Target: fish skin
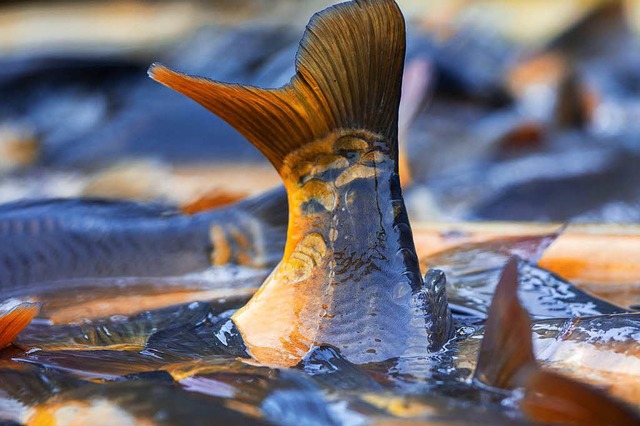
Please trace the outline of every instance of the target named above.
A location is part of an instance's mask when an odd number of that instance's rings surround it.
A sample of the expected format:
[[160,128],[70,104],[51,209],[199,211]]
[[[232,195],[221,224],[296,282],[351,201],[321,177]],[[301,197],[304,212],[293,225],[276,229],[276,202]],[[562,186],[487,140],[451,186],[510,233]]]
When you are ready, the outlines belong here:
[[[411,352],[427,350],[430,345],[430,328],[440,321],[431,321],[430,307],[418,294],[423,285],[398,175],[398,111],[406,41],[404,19],[396,3],[391,0],[357,0],[332,7],[313,16],[301,42],[296,61],[296,74],[288,85],[273,90],[222,83],[178,73],[155,63],[148,71],[152,78],[193,99],[232,125],[266,156],[283,178],[289,197],[290,215],[287,243],[282,261],[249,303],[231,318],[240,331],[250,354],[259,361],[271,365],[292,366],[298,363],[313,345],[335,346],[350,362],[361,363],[386,360]],[[366,37],[360,35],[363,25],[370,29]]]
[[[5,295],[32,284],[77,278],[140,276],[152,277],[175,276],[206,269],[215,261],[217,252],[227,252],[223,263],[253,262],[247,266],[267,268],[274,265],[282,251],[286,221],[286,200],[283,189],[276,189],[263,195],[220,209],[193,215],[184,215],[170,207],[159,205],[84,199],[28,201],[0,205],[0,238],[3,243],[0,247],[0,287]],[[212,241],[214,227],[226,230],[216,241]]]
[[80,350],[95,349],[129,345],[143,348],[148,338],[157,331],[185,324],[195,325],[206,320],[210,316],[221,313],[205,302],[195,302],[185,305],[179,305],[152,311],[146,311],[136,315],[127,317],[116,317],[77,324],[56,325],[42,322],[29,325],[23,334],[17,339],[16,344],[24,348],[37,348],[41,350],[50,350],[73,349]]
[[549,423],[591,425],[605,424],[614,425],[640,424],[640,415],[637,411],[607,394],[599,389],[539,367],[534,354],[533,343],[531,335],[531,320],[518,299],[517,289],[519,284],[517,259],[513,256],[504,268],[491,305],[483,339],[480,348],[475,374],[475,378],[486,385],[503,389],[524,388],[524,395],[518,403],[526,416],[533,421]]
[[580,317],[561,320],[543,320],[534,322],[533,334],[536,359],[548,370],[606,389],[609,394],[627,402],[637,408],[640,404],[640,312],[623,314]]
[[545,235],[499,238],[483,242],[469,243],[423,257],[420,263],[426,268],[438,268],[445,272],[449,281],[448,292],[449,304],[455,312],[485,319],[504,264],[511,256],[519,256],[518,266],[522,283],[518,289],[519,294],[524,304],[534,319],[551,318],[565,318],[577,316],[589,316],[601,314],[618,314],[630,311],[603,300],[584,291],[556,274],[536,265],[545,250],[560,233]]
[[62,393],[48,401],[33,408],[26,424],[31,425],[49,424],[46,420],[63,419],[84,423],[89,421],[93,424],[104,425],[118,424],[145,425],[151,424],[164,425],[178,425],[182,424],[199,425],[209,425],[213,419],[221,424],[254,425],[266,425],[271,423],[262,419],[251,416],[225,406],[223,399],[185,391],[175,384],[144,380],[99,384],[88,384],[78,389]]

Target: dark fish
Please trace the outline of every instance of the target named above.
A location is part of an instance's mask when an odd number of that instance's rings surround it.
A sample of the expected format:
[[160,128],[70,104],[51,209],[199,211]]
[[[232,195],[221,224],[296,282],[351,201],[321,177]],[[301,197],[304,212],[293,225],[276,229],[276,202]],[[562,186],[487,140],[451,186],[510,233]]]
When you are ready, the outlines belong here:
[[395,2],[362,0],[338,5],[316,15],[312,20],[301,42],[296,61],[297,72],[288,85],[272,90],[222,83],[177,73],[159,65],[153,65],[148,72],[152,78],[192,98],[234,126],[268,158],[283,178],[290,199],[290,222],[284,258],[253,299],[232,317],[251,356],[263,363],[290,366],[297,364],[312,346],[327,344],[336,347],[351,362],[360,363],[385,360],[409,353],[427,351],[432,339],[435,312],[421,293],[426,290],[420,272],[398,177],[398,112],[405,47],[405,29],[404,20]]
[[28,326],[16,341],[17,346],[27,348],[37,348],[41,350],[57,350],[78,349],[82,350],[97,349],[143,349],[149,337],[161,330],[188,325],[195,326],[224,311],[227,306],[221,308],[212,306],[204,302],[194,302],[189,304],[143,312],[130,317],[114,315],[107,319],[98,320],[91,322],[86,318],[79,324],[53,325],[47,322],[38,321]]
[[[640,178],[636,165],[640,157],[633,153],[598,149],[590,150],[585,149],[581,154],[581,163],[572,173],[565,173],[570,169],[560,170],[557,165],[578,161],[575,153],[545,155],[538,158],[531,157],[519,162],[523,170],[538,166],[538,177],[519,182],[513,181],[503,188],[492,193],[488,198],[478,203],[471,211],[471,216],[480,220],[562,221],[566,221],[582,215],[591,214],[592,219],[609,222],[631,222],[635,220],[632,214],[629,219],[604,214],[608,205],[627,203],[632,205],[640,200],[640,192],[635,184]],[[582,136],[575,142],[585,143],[586,138]],[[495,172],[500,172],[496,167]]]
[[210,266],[232,263],[261,268],[268,268],[277,262],[284,244],[284,229],[287,219],[285,195],[281,188],[228,207],[188,216],[166,206],[97,200],[63,200],[23,201],[0,206],[0,237],[3,243],[0,249],[0,286],[6,296],[18,293],[26,286],[38,283],[41,290],[47,287],[41,283],[76,278],[122,277],[152,277],[175,276],[204,270]]
[[[126,158],[153,158],[174,164],[189,164],[241,162],[257,162],[263,160],[256,149],[242,141],[242,137],[221,119],[212,119],[210,115],[174,93],[160,90],[145,78],[132,84],[133,90],[119,101],[123,104],[106,124],[97,128],[79,143],[56,151],[50,158],[50,164],[59,167],[83,168],[102,166]],[[212,74],[215,78],[247,83],[254,82],[257,73],[271,58],[296,40],[292,29],[262,25],[257,28],[242,27],[238,29],[224,30],[217,26],[202,29],[170,49],[165,58],[167,63],[190,72]],[[240,44],[246,48],[237,49]]]
[[633,38],[632,31],[626,18],[625,3],[620,0],[614,0],[600,3],[572,25],[552,39],[547,46],[547,50],[561,52],[574,60],[585,61],[598,57],[610,57],[621,54],[625,49],[630,48],[629,44]]

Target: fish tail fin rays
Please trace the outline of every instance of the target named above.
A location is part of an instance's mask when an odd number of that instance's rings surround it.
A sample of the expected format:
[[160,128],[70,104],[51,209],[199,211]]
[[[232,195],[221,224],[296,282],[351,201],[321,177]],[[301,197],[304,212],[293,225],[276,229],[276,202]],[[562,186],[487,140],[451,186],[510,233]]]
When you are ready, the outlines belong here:
[[537,422],[548,424],[593,425],[635,425],[640,424],[640,416],[635,410],[623,403],[612,398],[605,393],[598,389],[554,373],[539,369],[531,372],[522,382],[526,393],[520,403],[520,407],[529,418]]
[[296,59],[296,73],[290,83],[279,89],[264,89],[234,84],[228,84],[178,73],[156,63],[148,70],[151,78],[193,99],[226,121],[242,134],[268,158],[277,170],[281,170],[286,156],[301,147],[341,129],[367,130],[380,135],[389,146],[390,155],[397,156],[398,113],[405,49],[405,22],[394,0],[358,0],[331,7],[314,15],[306,29]]
[[9,346],[18,335],[36,316],[40,312],[41,303],[22,302],[0,314],[0,349]]
[[528,314],[519,302],[517,293],[518,285],[518,259],[512,256],[505,267],[495,292],[485,327],[485,334],[481,344],[475,376],[480,381],[490,386],[508,389],[517,387],[517,377],[528,370],[537,368],[533,350],[531,335],[531,321]]

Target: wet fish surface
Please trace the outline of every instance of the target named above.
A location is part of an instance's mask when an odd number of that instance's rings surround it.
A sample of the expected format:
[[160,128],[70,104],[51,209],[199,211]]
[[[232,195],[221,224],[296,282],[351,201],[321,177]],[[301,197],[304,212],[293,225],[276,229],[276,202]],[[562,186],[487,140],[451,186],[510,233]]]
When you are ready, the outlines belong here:
[[[405,52],[405,23],[394,0],[356,0],[323,11],[313,17],[301,41],[293,80],[280,89],[266,89],[193,77],[156,65],[149,70],[153,78],[201,103],[239,130],[274,165],[286,187],[224,208],[187,215],[172,206],[93,200],[26,201],[0,207],[0,295],[20,298],[0,307],[0,326],[11,320],[0,355],[0,420],[15,424],[211,424],[314,424],[325,425],[408,424],[640,424],[634,385],[639,375],[637,314],[595,297],[536,264],[558,234],[506,239],[456,247],[419,260],[400,184],[398,165],[398,107]],[[435,67],[450,77],[448,96],[469,98],[494,112],[513,101],[493,72],[478,75],[473,67],[457,71],[455,50],[475,50],[475,37],[460,33],[443,47]],[[503,69],[506,59],[499,55],[488,64],[490,70]],[[283,62],[273,65],[282,74],[288,69]],[[484,63],[480,52],[469,63]]]

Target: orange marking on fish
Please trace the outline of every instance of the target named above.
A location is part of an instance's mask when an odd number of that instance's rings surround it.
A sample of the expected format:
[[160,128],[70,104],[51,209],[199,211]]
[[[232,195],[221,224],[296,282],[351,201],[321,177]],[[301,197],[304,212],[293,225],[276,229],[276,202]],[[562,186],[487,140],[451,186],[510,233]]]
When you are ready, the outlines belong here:
[[218,225],[214,225],[211,227],[210,234],[211,240],[213,244],[213,250],[211,256],[211,265],[218,266],[226,264],[232,259],[232,249],[227,239],[224,229]]

